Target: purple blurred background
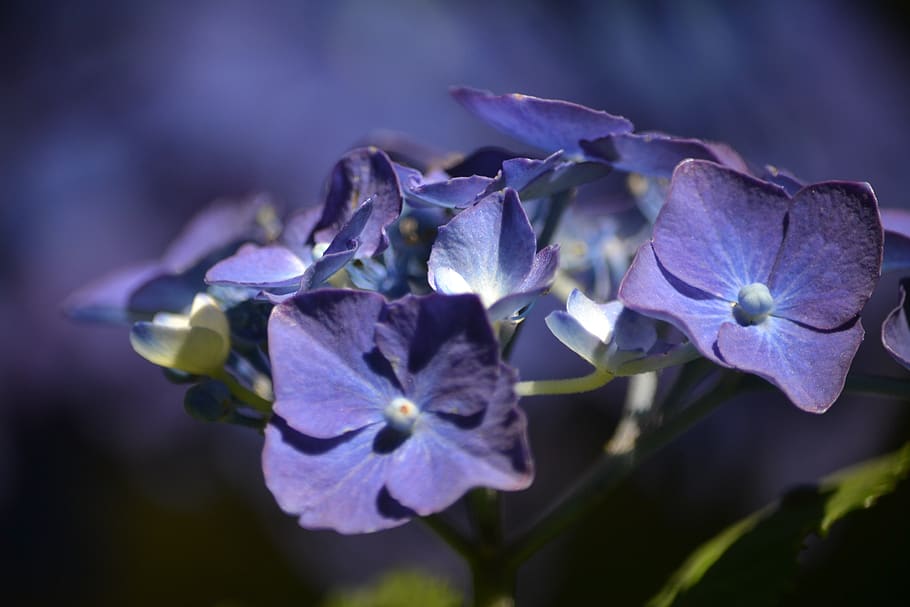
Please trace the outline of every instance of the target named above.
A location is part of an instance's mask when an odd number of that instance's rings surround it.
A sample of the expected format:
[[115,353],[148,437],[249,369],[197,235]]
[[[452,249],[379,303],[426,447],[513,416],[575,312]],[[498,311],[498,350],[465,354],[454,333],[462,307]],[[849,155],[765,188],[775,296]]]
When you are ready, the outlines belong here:
[[[0,184],[0,311],[6,319],[0,373],[0,581],[14,604],[315,605],[323,593],[340,584],[362,584],[395,566],[419,566],[464,587],[468,573],[437,539],[417,523],[379,535],[349,538],[301,530],[274,503],[261,481],[258,437],[249,431],[194,422],[182,410],[182,390],[130,351],[125,328],[85,327],[64,320],[58,306],[67,294],[99,275],[133,261],[155,257],[191,215],[212,199],[269,190],[287,209],[319,201],[324,177],[338,156],[377,129],[396,129],[437,148],[465,152],[485,144],[513,145],[469,116],[448,97],[447,86],[457,84],[571,100],[626,116],[638,127],[728,142],[753,161],[785,167],[809,181],[834,178],[870,181],[884,206],[907,206],[905,133],[910,133],[910,39],[896,3],[871,9],[847,2],[562,2],[469,2],[369,1],[30,2],[14,0],[0,7]],[[520,604],[541,605],[586,600],[636,605],[653,592],[696,544],[794,485],[901,444],[910,434],[906,404],[871,398],[844,398],[823,418],[801,413],[778,397],[731,403],[636,474],[588,531],[559,541],[527,565],[520,582]],[[616,389],[565,402],[542,399],[526,402],[540,478],[531,490],[506,500],[512,519],[526,524],[593,458],[616,422],[622,398]],[[843,555],[857,549],[874,561],[854,582],[888,592],[900,584],[910,530],[885,523],[851,532],[849,526],[810,552],[794,597],[822,596],[826,583],[856,566]],[[558,347],[541,320],[556,303],[543,302],[533,311],[515,359],[526,379],[586,371],[569,353],[557,363],[533,355]],[[877,343],[880,322],[897,297],[897,276],[884,279],[865,317],[867,336],[856,369],[906,377]],[[905,491],[884,505],[896,512],[910,503]],[[851,602],[841,587],[826,600]]]

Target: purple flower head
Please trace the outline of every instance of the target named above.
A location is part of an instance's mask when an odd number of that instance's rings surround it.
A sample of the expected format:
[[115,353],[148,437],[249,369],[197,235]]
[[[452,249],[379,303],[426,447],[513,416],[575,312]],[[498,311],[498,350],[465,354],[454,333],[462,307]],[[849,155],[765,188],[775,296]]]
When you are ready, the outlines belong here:
[[463,87],[451,88],[451,95],[469,111],[498,130],[518,140],[548,152],[559,150],[570,156],[583,156],[579,141],[592,140],[611,135],[632,131],[633,125],[627,119],[565,101],[545,99],[519,94],[495,95],[487,91]]
[[552,244],[537,252],[535,234],[515,190],[508,189],[503,193],[491,195],[458,215],[440,229],[428,261],[428,282],[435,291],[448,294],[463,293],[476,293],[488,309],[491,319],[499,320],[511,317],[531,303],[551,285],[558,263],[558,246]]
[[800,409],[823,413],[840,394],[850,364],[864,334],[858,315],[879,278],[882,253],[882,228],[874,195],[866,183],[828,182],[807,186],[791,198],[779,187],[710,162],[693,160],[680,164],[673,176],[667,201],[655,224],[652,241],[642,246],[620,288],[619,297],[629,308],[672,323],[683,331],[703,355],[719,364],[756,374],[778,386]]
[[180,312],[191,305],[196,294],[206,289],[203,278],[207,269],[215,262],[233,253],[234,249],[243,242],[263,242],[274,237],[275,211],[265,196],[258,196],[240,202],[230,201],[218,201],[198,213],[170,245],[160,259],[135,264],[100,279],[70,296],[63,306],[67,314],[76,319],[107,322],[129,322],[133,320],[149,320],[158,311]]
[[303,527],[332,529],[344,533],[364,533],[400,525],[414,516],[423,516],[444,510],[470,488],[480,486],[504,490],[527,488],[533,476],[524,420],[514,392],[515,372],[499,360],[499,348],[480,302],[474,295],[407,297],[389,304],[378,294],[360,291],[324,290],[302,294],[275,307],[268,328],[275,392],[274,417],[267,429],[262,461],[267,485],[285,511],[297,515]]

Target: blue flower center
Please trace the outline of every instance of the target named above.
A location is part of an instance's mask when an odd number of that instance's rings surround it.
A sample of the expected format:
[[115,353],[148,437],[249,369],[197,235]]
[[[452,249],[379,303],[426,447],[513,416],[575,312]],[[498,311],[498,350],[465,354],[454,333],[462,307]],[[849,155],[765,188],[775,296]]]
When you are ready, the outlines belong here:
[[774,300],[767,286],[762,283],[752,283],[741,288],[738,294],[738,300],[733,307],[734,316],[739,323],[746,325],[753,325],[763,323],[774,309]]
[[387,423],[395,429],[403,433],[410,433],[420,413],[419,409],[413,402],[406,398],[402,397],[396,397],[387,405],[383,412]]

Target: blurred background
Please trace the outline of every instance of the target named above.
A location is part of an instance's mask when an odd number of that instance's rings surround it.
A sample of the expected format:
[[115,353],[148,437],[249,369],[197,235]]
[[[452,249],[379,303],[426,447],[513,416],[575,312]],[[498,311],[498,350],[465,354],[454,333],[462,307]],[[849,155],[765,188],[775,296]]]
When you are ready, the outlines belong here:
[[[785,167],[809,181],[835,178],[869,181],[883,206],[906,206],[907,136],[910,131],[910,38],[898,3],[870,6],[830,0],[771,0],[759,3],[564,0],[560,2],[213,0],[175,2],[6,0],[0,7],[0,309],[5,319],[0,360],[0,585],[6,605],[317,605],[334,589],[360,586],[393,569],[418,567],[464,590],[469,582],[467,569],[420,523],[366,537],[304,531],[278,509],[261,480],[260,437],[251,431],[196,422],[183,413],[181,389],[130,350],[126,328],[81,326],[63,319],[59,306],[65,296],[92,279],[129,262],[155,258],[188,218],[213,199],[269,191],[288,209],[317,203],[329,168],[341,154],[377,129],[395,129],[440,149],[466,152],[485,144],[514,145],[471,117],[447,96],[453,84],[571,100],[628,117],[639,128],[729,142],[749,160]],[[731,402],[637,472],[581,533],[569,534],[526,564],[519,581],[519,605],[642,604],[697,544],[786,491],[853,462],[891,450],[910,438],[908,403],[846,396],[822,417],[807,415],[774,395]],[[884,500],[875,516],[858,515],[803,553],[803,568],[787,604],[879,604],[906,585],[910,497],[906,488]],[[613,388],[572,400],[527,400],[538,478],[532,489],[506,498],[511,529],[527,524],[593,460],[620,415],[621,391]],[[514,360],[526,379],[586,371],[569,353],[557,363],[533,355],[558,346],[542,324],[554,302],[541,302],[529,318]],[[868,333],[855,369],[907,378],[877,342],[881,320],[897,300],[897,276],[885,276],[864,318]]]

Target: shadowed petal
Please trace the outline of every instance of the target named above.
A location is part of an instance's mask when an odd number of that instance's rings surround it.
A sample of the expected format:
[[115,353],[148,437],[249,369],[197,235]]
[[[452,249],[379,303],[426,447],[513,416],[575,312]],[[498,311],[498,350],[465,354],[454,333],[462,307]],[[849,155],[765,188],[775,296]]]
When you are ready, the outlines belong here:
[[901,282],[900,291],[900,304],[888,316],[885,320],[882,327],[882,340],[885,348],[895,360],[910,370],[910,298],[906,295],[910,289],[910,279],[905,279]]
[[268,326],[270,358],[272,362],[275,397],[274,410],[297,430],[313,437],[331,438],[382,420],[382,409],[399,391],[387,362],[375,349],[373,338],[375,324],[383,312],[385,304],[382,297],[374,293],[328,289],[300,294],[274,307]]
[[778,187],[707,161],[689,160],[679,165],[673,175],[666,203],[658,216],[653,233],[654,251],[666,269],[689,285],[728,301],[736,301],[739,290],[750,283],[766,283],[784,235],[784,221],[790,202],[788,196]]
[[516,379],[514,371],[503,367],[503,373],[488,395],[489,405],[482,419],[477,422],[453,419],[454,416],[425,416],[413,436],[391,455],[387,483],[389,492],[403,504],[422,516],[443,510],[471,488],[480,486],[503,490],[519,490],[529,486],[534,476],[527,439],[524,415],[515,405],[517,401],[513,386]]
[[125,323],[134,319],[129,306],[131,295],[141,286],[167,272],[158,261],[149,261],[136,264],[116,271],[92,282],[69,296],[63,304],[64,312],[73,319],[96,322],[104,322]]
[[880,275],[883,233],[874,194],[867,184],[844,182],[826,182],[805,187],[793,198],[787,232],[767,284],[776,302],[773,314],[820,329],[834,329],[855,317],[866,303]]
[[426,181],[421,173],[414,169],[400,165],[395,165],[405,198],[408,203],[415,207],[466,208],[475,202],[487,189],[493,181],[491,178],[477,175],[458,177],[437,181]]
[[368,533],[405,524],[414,514],[388,500],[384,486],[389,456],[374,452],[374,443],[379,430],[378,425],[332,439],[316,439],[297,432],[278,416],[266,428],[262,460],[265,482],[283,511],[299,516],[299,525],[312,529],[333,529],[341,533]]
[[424,410],[466,416],[480,412],[486,407],[499,376],[499,348],[482,305],[475,295],[431,295],[423,297],[408,296],[389,305],[387,315],[376,326],[376,344],[383,355],[391,364],[405,395]]
[[840,330],[822,332],[811,329],[782,318],[770,317],[759,325],[741,326],[735,323],[726,323],[721,326],[718,337],[718,348],[729,365],[737,369],[756,374],[780,388],[793,403],[807,412],[822,413],[836,400],[843,388],[848,370],[865,332],[859,320]]
[[634,126],[626,119],[569,102],[545,99],[519,94],[495,95],[487,91],[470,88],[456,88],[451,88],[451,93],[458,102],[472,113],[496,129],[521,141],[547,151],[564,150],[569,154],[581,154],[580,140],[585,139],[591,140],[613,134],[630,132]]
[[902,209],[881,209],[881,218],[885,230],[884,255],[882,266],[882,272],[910,269],[910,211]]
[[360,148],[347,153],[333,168],[322,216],[315,230],[316,242],[330,242],[366,200],[373,199],[373,211],[360,236],[361,245],[357,256],[370,257],[383,251],[389,245],[385,229],[399,217],[402,206],[401,190],[393,164],[384,152],[376,148]]
[[582,141],[581,146],[588,156],[608,161],[614,169],[641,174],[652,177],[670,177],[678,164],[686,159],[701,159],[723,164],[722,160],[706,143],[696,139],[679,138],[657,133],[634,134],[629,133],[605,137],[592,141]]

